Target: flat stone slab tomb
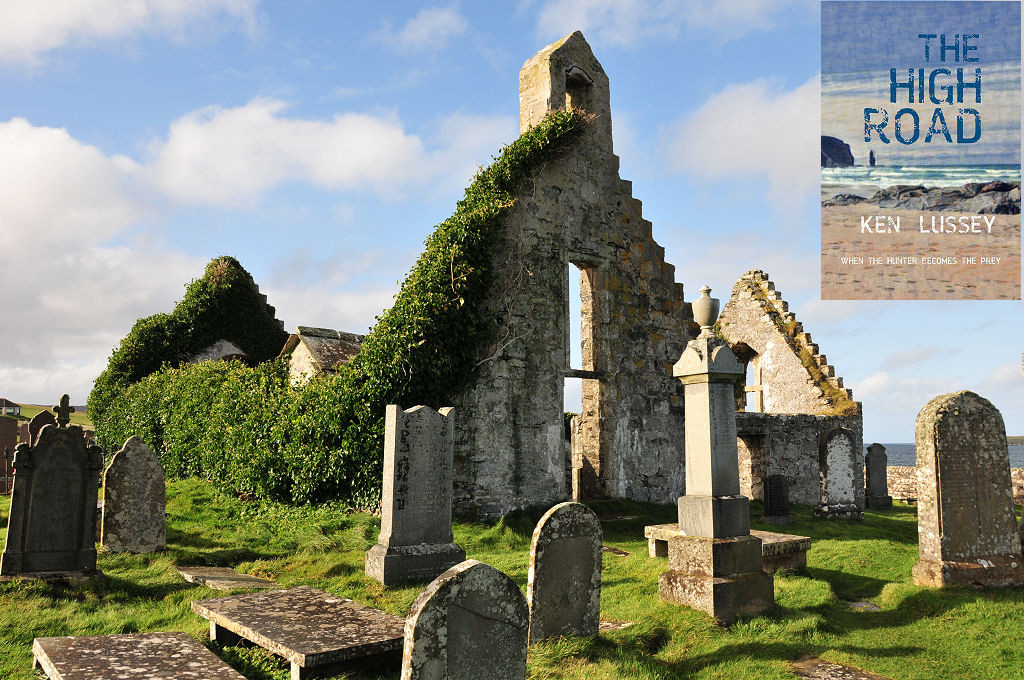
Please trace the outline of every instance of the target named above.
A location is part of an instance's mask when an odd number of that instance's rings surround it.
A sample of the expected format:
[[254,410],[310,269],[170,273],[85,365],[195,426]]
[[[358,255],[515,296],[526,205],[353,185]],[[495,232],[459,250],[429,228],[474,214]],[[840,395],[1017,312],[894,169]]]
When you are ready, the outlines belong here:
[[236,644],[243,638],[291,661],[291,680],[302,680],[309,677],[317,668],[353,659],[391,652],[401,655],[406,620],[308,586],[258,592],[191,602],[192,610],[210,621],[210,638],[226,645]]
[[[750,530],[750,535],[762,539],[763,568],[768,574],[781,570],[798,570],[806,566],[806,553],[811,545],[811,537],[755,530]],[[668,541],[671,537],[685,535],[676,523],[645,526],[644,533],[648,540],[650,557],[668,557]]]
[[158,633],[35,638],[33,645],[33,667],[41,667],[50,680],[246,680],[243,676],[186,633]]
[[228,567],[180,566],[175,568],[186,581],[219,590],[228,591],[242,589],[269,589],[278,587],[274,581],[239,572]]

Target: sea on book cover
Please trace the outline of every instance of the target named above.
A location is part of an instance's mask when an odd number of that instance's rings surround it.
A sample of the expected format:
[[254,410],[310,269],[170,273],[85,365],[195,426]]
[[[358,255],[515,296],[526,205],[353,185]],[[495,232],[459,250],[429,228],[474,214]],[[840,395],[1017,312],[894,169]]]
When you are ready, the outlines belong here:
[[821,299],[919,299],[956,300],[1021,298],[1020,156],[1021,152],[1021,3],[1017,1],[822,1],[821,22]]

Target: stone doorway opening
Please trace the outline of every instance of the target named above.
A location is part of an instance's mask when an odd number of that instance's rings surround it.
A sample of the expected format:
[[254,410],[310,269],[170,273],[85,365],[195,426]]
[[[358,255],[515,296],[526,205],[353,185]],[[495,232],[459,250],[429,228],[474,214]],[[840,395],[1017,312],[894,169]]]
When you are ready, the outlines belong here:
[[569,443],[568,456],[572,495],[574,499],[601,497],[600,424],[599,402],[600,398],[600,382],[596,366],[598,358],[595,352],[594,325],[596,314],[594,289],[595,269],[587,264],[569,261],[566,268],[566,362],[564,402],[566,411],[576,414],[568,424]]

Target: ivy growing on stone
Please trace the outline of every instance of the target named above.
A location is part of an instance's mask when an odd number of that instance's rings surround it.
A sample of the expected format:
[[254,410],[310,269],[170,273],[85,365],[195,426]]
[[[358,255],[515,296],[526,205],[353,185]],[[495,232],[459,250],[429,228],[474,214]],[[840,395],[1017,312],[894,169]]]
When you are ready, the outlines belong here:
[[[129,436],[137,433],[159,454],[170,476],[202,476],[246,496],[303,503],[339,499],[361,508],[374,508],[379,502],[385,405],[445,407],[472,380],[478,360],[494,337],[499,320],[485,305],[494,279],[491,266],[498,235],[525,182],[536,175],[544,163],[569,145],[587,121],[584,113],[570,109],[554,113],[504,148],[488,167],[478,172],[452,216],[437,226],[425,243],[426,247],[402,283],[392,307],[379,316],[357,354],[336,374],[319,374],[303,386],[291,386],[284,362],[276,359],[251,368],[234,361],[172,366],[130,380],[119,367],[115,390],[108,370],[98,380],[93,393],[108,397],[94,422],[101,445],[113,451]],[[141,342],[151,321],[142,319],[133,330],[132,344]]]

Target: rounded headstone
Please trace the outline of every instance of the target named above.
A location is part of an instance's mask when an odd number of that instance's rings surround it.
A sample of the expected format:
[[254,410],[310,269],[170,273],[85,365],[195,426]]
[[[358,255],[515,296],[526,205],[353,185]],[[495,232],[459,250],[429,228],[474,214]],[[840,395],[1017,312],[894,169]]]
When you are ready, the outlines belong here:
[[417,598],[406,621],[401,680],[525,680],[527,645],[529,614],[526,600],[519,588],[511,578],[490,566],[475,560],[467,560],[453,567],[435,579]]
[[597,516],[585,505],[575,502],[566,502],[553,507],[540,519],[533,533],[530,556],[527,598],[530,608],[530,644],[546,638],[559,635],[595,635],[599,630],[602,556],[602,530]]
[[132,435],[113,457],[104,474],[104,501],[102,513],[101,544],[112,552],[146,553],[163,550],[166,545],[165,490],[165,472],[158,459],[141,438]]

